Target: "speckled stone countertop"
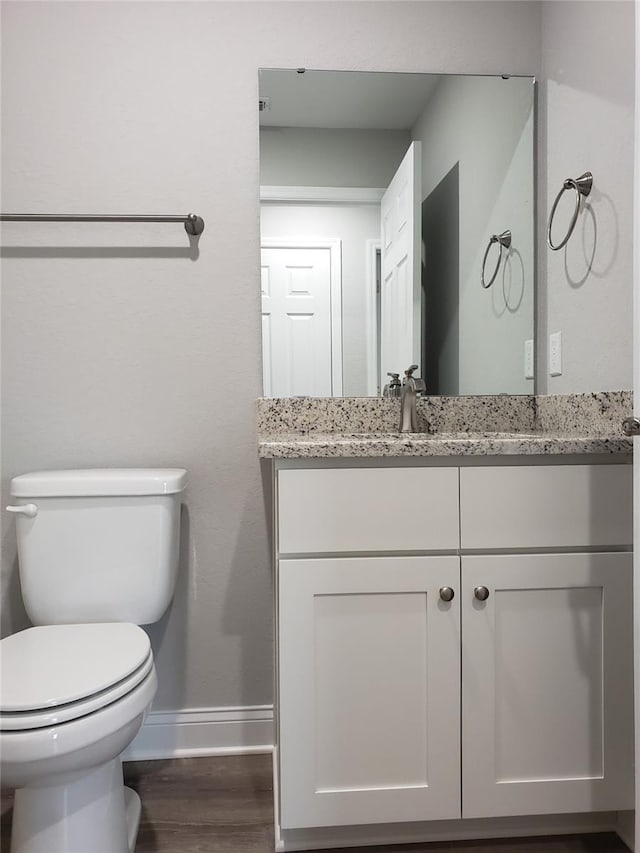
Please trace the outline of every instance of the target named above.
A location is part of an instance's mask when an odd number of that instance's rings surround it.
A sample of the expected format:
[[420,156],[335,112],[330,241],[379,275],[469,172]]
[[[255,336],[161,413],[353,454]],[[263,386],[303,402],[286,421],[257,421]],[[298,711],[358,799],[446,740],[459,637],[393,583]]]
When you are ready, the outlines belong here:
[[402,457],[491,455],[595,454],[631,453],[631,439],[602,436],[570,435],[559,433],[520,434],[516,433],[469,433],[460,434],[339,434],[293,434],[263,437],[259,443],[259,455],[263,458],[327,458]]
[[551,396],[431,397],[418,399],[418,433],[397,433],[399,403],[398,399],[354,398],[333,399],[325,398],[262,399],[258,403],[259,457],[264,458],[349,458],[488,455],[627,454],[632,453],[632,441],[622,434],[620,424],[632,411],[631,392],[603,392],[596,394]]

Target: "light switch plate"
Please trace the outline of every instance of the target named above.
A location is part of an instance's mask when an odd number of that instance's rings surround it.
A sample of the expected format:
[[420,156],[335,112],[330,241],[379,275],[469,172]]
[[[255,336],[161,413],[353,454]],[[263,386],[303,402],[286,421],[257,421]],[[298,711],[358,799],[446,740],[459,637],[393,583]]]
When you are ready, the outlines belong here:
[[551,376],[558,376],[562,375],[562,335],[560,331],[550,334],[549,343],[549,372]]
[[524,347],[524,379],[534,379],[534,343],[533,339],[525,340]]

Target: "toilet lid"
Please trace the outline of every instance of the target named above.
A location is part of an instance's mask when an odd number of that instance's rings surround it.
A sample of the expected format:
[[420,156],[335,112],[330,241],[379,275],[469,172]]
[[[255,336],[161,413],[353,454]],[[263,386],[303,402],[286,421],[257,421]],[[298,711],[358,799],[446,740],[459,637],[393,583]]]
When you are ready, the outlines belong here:
[[6,731],[22,732],[56,725],[74,720],[91,714],[129,694],[142,682],[149,678],[155,677],[153,671],[154,665],[151,650],[148,657],[141,667],[114,685],[87,698],[56,706],[43,710],[21,711],[15,712],[0,710],[0,733]]
[[0,640],[0,714],[21,712],[54,710],[98,695],[105,696],[115,685],[135,681],[140,673],[151,668],[153,661],[148,636],[140,627],[128,623],[98,623],[94,624],[44,626],[30,628]]

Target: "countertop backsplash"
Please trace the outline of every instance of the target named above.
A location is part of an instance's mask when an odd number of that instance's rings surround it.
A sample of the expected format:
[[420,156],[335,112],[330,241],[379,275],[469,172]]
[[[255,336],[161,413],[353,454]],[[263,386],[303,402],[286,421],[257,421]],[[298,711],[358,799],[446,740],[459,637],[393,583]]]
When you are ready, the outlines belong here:
[[[610,391],[584,394],[521,396],[504,395],[456,397],[421,397],[417,399],[418,433],[496,432],[515,433],[547,432],[599,436],[621,436],[621,421],[632,414],[632,391]],[[331,433],[389,433],[398,430],[400,401],[396,398],[301,398],[260,398],[257,403],[258,431],[261,435]]]
[[633,395],[631,391],[611,391],[598,393],[555,395],[542,395],[535,397],[535,430],[543,432],[552,431],[596,435],[622,435],[621,425],[623,420],[633,415]]

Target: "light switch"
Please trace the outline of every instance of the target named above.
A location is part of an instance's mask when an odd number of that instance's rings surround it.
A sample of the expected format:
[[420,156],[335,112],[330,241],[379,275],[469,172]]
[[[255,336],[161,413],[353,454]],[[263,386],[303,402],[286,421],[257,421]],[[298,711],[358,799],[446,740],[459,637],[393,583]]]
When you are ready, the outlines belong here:
[[550,334],[549,343],[549,372],[551,376],[560,376],[562,373],[562,335],[560,331]]
[[525,340],[524,347],[524,379],[534,379],[534,343],[533,339]]

